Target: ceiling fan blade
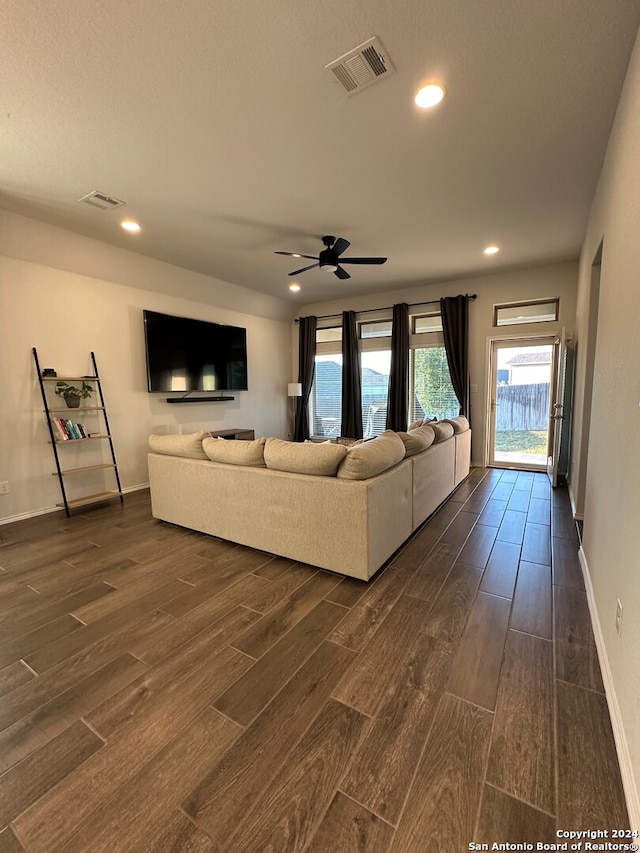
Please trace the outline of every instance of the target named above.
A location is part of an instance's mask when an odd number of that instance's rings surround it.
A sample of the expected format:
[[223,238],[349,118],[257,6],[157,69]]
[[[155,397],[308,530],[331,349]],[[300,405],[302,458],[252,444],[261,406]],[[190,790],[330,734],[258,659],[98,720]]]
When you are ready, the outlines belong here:
[[387,257],[371,257],[369,258],[350,258],[340,259],[341,264],[347,263],[362,264],[383,264],[387,261]]
[[288,275],[290,276],[294,276],[300,274],[313,268],[315,268],[319,266],[319,262],[314,264],[295,271],[289,273]]
[[298,253],[294,253],[281,251],[276,251],[273,253],[287,256],[301,258],[306,258],[315,260],[319,260],[317,256],[310,256]]
[[337,270],[334,271],[334,275],[340,279],[347,279],[351,278],[350,274],[338,266]]
[[339,237],[332,246],[332,250],[335,254],[339,256],[341,254],[350,246],[350,242],[343,237]]

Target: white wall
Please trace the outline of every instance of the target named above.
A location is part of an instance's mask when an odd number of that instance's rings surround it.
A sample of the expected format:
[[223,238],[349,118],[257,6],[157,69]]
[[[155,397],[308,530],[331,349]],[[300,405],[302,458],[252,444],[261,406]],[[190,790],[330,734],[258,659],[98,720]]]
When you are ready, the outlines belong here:
[[[48,510],[61,500],[58,482],[50,473],[55,470],[31,349],[36,346],[42,367],[54,367],[59,375],[81,375],[91,373],[90,350],[95,352],[104,390],[123,488],[134,488],[148,482],[146,458],[148,433],[155,431],[186,432],[198,429],[253,428],[257,435],[286,436],[286,384],[289,378],[291,306],[286,303],[12,214],[0,210],[0,362],[3,376],[2,413],[0,420],[0,481],[9,481],[11,493],[0,496],[0,521]],[[147,393],[142,310],[146,309],[242,326],[247,328],[249,391],[234,392],[234,402],[168,405],[164,395]],[[102,461],[103,451],[96,442],[60,447],[68,467]],[[84,493],[101,491],[104,484],[93,476]],[[247,307],[264,311],[268,317],[247,313]],[[86,424],[88,415],[74,418]]]
[[[562,325],[570,338],[573,334],[576,305],[577,275],[577,261],[563,263],[529,268],[524,270],[501,272],[480,276],[367,296],[305,305],[297,316],[334,314],[346,310],[363,310],[390,306],[396,302],[420,303],[462,293],[477,294],[477,299],[469,303],[470,331],[470,383],[478,388],[471,395],[471,424],[473,431],[472,458],[475,465],[485,464],[485,451],[488,387],[489,380],[487,359],[489,339],[529,335],[551,335]],[[559,323],[533,323],[515,327],[497,328],[493,326],[493,305],[541,298],[560,299]],[[297,325],[293,335],[293,350],[297,354]],[[291,366],[292,376],[297,374],[297,360]]]
[[[633,791],[627,790],[636,821],[640,821],[637,794],[640,784],[640,555],[638,544],[638,523],[640,519],[640,351],[637,322],[640,315],[640,171],[637,160],[640,149],[640,41],[636,41],[590,217],[580,262],[577,326],[578,338],[577,390],[581,401],[589,396],[584,392],[592,386],[591,418],[585,480],[583,549],[599,624],[628,755]],[[590,327],[589,308],[592,279],[592,263],[603,240],[596,350],[592,377],[585,368]],[[571,476],[573,484],[579,481],[587,454],[574,455]],[[615,632],[616,599],[623,604],[622,636]],[[573,434],[579,437],[584,432],[581,411],[577,411]],[[623,772],[627,757],[622,754]]]

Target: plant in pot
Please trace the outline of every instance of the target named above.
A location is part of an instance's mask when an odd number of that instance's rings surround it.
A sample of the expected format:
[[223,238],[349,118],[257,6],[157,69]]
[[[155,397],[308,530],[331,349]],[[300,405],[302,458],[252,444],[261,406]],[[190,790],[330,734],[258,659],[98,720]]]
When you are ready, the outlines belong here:
[[64,399],[68,408],[79,408],[80,400],[90,397],[94,389],[91,385],[84,381],[80,388],[61,381],[56,383],[55,393]]

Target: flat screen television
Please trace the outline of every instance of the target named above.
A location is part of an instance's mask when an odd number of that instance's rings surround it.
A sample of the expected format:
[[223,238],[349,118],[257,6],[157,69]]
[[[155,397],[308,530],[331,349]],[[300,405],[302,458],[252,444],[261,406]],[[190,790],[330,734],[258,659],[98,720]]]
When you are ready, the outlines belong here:
[[168,315],[152,311],[144,310],[144,319],[148,388],[149,392],[175,392],[247,390],[247,362],[246,329],[233,326]]

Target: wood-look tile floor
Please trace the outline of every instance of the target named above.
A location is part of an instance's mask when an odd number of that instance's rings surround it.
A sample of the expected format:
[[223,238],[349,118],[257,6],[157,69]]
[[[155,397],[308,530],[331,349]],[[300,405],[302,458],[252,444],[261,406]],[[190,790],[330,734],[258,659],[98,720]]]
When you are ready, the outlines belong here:
[[552,492],[543,474],[475,468],[468,479],[368,585],[152,520],[146,491],[68,519],[57,514],[0,527],[0,851],[39,853],[217,853],[306,851],[310,853],[458,853],[474,843],[558,841],[555,829],[610,829],[629,825],[577,552],[578,542],[565,491]]

